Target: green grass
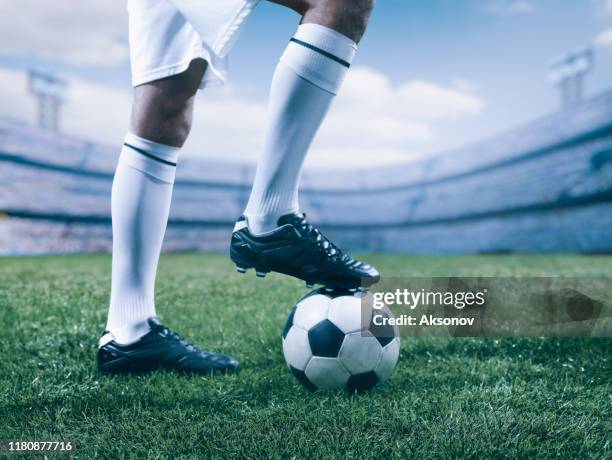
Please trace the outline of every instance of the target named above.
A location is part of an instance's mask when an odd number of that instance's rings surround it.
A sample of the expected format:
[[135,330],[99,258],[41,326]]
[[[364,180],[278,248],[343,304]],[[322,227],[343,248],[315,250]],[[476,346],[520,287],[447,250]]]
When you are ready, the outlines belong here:
[[[158,278],[157,303],[160,318],[195,343],[236,355],[244,367],[238,376],[207,378],[160,373],[144,376],[103,377],[95,371],[96,341],[105,323],[111,259],[106,255],[27,258],[0,258],[0,348],[0,439],[39,440],[59,439],[75,441],[78,458],[152,457],[277,458],[393,458],[514,457],[611,458],[611,339],[474,339],[424,338],[403,340],[399,364],[391,380],[370,394],[360,395],[310,393],[299,385],[285,368],[279,337],[290,306],[306,291],[303,283],[275,275],[264,281],[237,275],[224,255],[163,255]],[[511,256],[421,257],[374,255],[366,257],[388,276],[411,275],[467,276],[526,275],[611,276],[612,256]]]

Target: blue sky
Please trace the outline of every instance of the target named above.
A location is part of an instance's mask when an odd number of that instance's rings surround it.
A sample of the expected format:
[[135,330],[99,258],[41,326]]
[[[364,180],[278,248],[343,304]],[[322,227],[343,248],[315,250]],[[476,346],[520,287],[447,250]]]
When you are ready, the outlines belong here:
[[[612,0],[379,0],[369,28],[361,44],[352,73],[314,147],[309,164],[344,163],[349,158],[356,163],[368,163],[374,155],[381,161],[405,161],[490,136],[558,109],[558,92],[546,79],[549,60],[575,48],[595,43],[596,66],[587,80],[587,94],[592,95],[612,86]],[[127,127],[130,87],[127,54],[127,18],[124,0],[96,0],[62,5],[41,0],[0,0],[3,16],[0,20],[0,71],[0,114],[33,121],[34,102],[25,95],[24,69],[31,66],[46,67],[66,77],[73,86],[64,113],[64,131],[113,144],[119,142]],[[261,140],[267,92],[273,68],[297,23],[296,13],[263,1],[249,20],[231,56],[230,84],[222,90],[206,91],[199,96],[194,135],[185,148],[186,154],[254,161]]]

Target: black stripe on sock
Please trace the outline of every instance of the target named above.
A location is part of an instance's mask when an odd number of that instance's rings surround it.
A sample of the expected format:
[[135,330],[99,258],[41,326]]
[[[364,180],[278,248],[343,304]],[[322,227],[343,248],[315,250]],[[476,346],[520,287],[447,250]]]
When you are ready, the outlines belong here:
[[350,67],[350,63],[328,52],[313,45],[292,37],[290,41],[303,46],[324,56],[348,68]]
[[177,166],[177,164],[158,157],[153,155],[146,151],[136,147],[128,143],[124,143],[124,147],[125,146],[149,158],[164,164],[175,167]]

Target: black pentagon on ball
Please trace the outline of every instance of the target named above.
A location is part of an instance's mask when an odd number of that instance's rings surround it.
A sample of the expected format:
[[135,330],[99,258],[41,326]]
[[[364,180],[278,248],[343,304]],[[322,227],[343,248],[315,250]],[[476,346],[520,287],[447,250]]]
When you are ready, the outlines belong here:
[[374,316],[377,315],[381,316],[384,318],[390,318],[389,314],[384,310],[375,310],[372,312],[372,316],[370,320],[370,324],[368,329],[371,334],[378,340],[382,347],[384,347],[388,344],[394,339],[395,335],[395,331],[393,327],[387,323],[380,325],[374,324]]
[[374,388],[378,382],[377,374],[373,371],[354,375],[350,377],[346,385],[349,392],[353,393],[357,392],[361,392],[370,390]]
[[317,389],[310,381],[306,375],[305,372],[297,369],[290,365],[290,369],[292,373],[301,384],[308,389],[312,391],[316,391]]
[[289,331],[293,325],[293,321],[297,307],[298,306],[294,306],[291,311],[287,320],[285,324],[282,336],[284,340],[285,339]]
[[325,357],[337,357],[344,339],[344,333],[335,325],[330,320],[326,319],[313,326],[308,332],[308,337],[311,350],[314,356]]

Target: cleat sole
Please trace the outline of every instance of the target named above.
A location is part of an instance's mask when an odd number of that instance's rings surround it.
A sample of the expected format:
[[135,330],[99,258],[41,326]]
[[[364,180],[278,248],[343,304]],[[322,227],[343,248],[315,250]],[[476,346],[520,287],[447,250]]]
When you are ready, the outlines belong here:
[[243,274],[247,272],[247,269],[246,268],[237,266],[236,269],[237,272]]
[[[334,244],[322,236],[320,232],[306,222],[304,214],[295,214],[284,215],[281,223],[279,219],[279,227],[264,236],[250,233],[245,216],[239,219],[232,234],[229,255],[240,274],[253,267],[257,277],[263,278],[272,272],[294,277],[303,281],[309,289],[315,286],[328,287],[327,293],[337,289],[347,292],[350,288],[352,293],[357,292],[361,284],[374,284],[379,281],[379,274],[372,266],[349,257],[337,258],[338,251]],[[309,229],[307,233],[301,232],[302,228]]]

